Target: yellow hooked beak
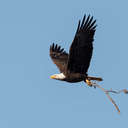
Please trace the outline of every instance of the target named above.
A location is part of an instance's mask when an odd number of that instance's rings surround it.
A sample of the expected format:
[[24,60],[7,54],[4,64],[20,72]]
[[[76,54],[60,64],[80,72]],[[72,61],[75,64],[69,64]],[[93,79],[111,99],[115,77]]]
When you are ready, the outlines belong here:
[[50,76],[51,79],[55,79],[56,78],[55,75]]

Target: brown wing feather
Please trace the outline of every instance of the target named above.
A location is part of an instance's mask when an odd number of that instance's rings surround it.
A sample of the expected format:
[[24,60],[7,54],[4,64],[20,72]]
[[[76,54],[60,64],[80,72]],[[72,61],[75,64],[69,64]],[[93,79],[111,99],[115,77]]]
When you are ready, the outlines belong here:
[[86,74],[87,71],[90,64],[90,61],[92,56],[93,46],[92,42],[93,42],[94,35],[96,26],[95,24],[96,20],[93,21],[93,17],[90,17],[90,14],[88,17],[84,16],[83,21],[82,19],[82,23],[79,22],[81,21],[79,21],[76,33],[73,41],[70,48],[69,55],[68,66],[67,66],[69,71],[72,72],[77,73]]
[[59,68],[60,72],[65,72],[65,71],[67,68],[68,54],[64,51],[63,47],[62,49],[60,45],[59,47],[56,43],[56,45],[53,43],[50,47],[50,56],[54,63],[54,65],[55,63],[58,68]]

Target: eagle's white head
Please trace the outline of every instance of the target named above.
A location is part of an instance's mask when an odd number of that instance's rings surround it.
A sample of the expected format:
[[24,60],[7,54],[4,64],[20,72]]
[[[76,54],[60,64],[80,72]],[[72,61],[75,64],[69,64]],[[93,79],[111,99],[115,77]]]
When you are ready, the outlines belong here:
[[49,77],[52,79],[61,80],[62,80],[66,78],[66,76],[62,73],[58,74],[55,74]]

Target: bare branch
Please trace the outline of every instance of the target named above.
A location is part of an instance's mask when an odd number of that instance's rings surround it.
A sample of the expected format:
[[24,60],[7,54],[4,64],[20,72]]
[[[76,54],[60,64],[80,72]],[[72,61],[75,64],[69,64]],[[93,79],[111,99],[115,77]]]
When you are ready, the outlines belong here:
[[117,91],[115,91],[111,89],[112,90],[107,90],[102,87],[99,85],[95,83],[92,83],[92,85],[94,88],[97,87],[101,89],[107,96],[108,98],[112,103],[115,107],[118,112],[119,113],[120,113],[120,109],[119,108],[115,102],[111,97],[109,94],[109,93],[113,93],[118,94],[122,92],[126,94],[128,94],[128,90],[126,89],[121,90]]

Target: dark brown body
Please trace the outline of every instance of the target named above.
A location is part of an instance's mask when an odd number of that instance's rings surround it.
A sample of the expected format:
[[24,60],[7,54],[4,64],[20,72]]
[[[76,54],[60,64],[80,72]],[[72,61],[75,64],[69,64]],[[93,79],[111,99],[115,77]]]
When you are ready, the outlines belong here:
[[72,83],[79,82],[86,80],[87,75],[85,75],[78,73],[67,73],[65,74],[66,78],[62,80],[65,81]]

